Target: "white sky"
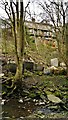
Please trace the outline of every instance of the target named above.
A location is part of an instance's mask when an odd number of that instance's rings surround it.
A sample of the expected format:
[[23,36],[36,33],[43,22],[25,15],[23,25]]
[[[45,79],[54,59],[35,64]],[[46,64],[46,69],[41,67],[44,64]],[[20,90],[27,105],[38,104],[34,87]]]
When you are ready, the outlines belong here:
[[[32,4],[30,4],[30,8],[32,12],[32,14],[36,13],[37,14],[35,17],[38,17],[38,15],[40,13],[40,8],[37,9],[37,7],[35,3]],[[4,18],[8,16],[6,14],[5,11],[0,7],[0,18],[1,16],[4,17]],[[24,1],[24,7],[26,6],[29,0],[23,0]],[[62,0],[62,1],[67,2],[68,0]],[[30,0],[32,2],[33,0]],[[43,2],[44,0],[41,0]],[[2,0],[0,0],[1,2]],[[38,18],[38,19],[40,19]],[[8,1],[8,0],[7,1]],[[35,0],[34,0],[35,1]],[[38,0],[39,1],[39,0]],[[46,0],[47,1],[47,0]],[[59,0],[60,1],[60,0]],[[1,5],[0,5],[1,6]]]
[[[7,16],[4,10],[0,7],[0,17],[2,16],[2,17],[7,17]],[[27,5],[28,0],[23,0],[24,1],[24,6],[26,6]],[[1,2],[2,0],[0,0]],[[2,5],[0,4],[0,6]],[[8,0],[5,0],[8,1]],[[4,0],[3,1],[4,1]]]

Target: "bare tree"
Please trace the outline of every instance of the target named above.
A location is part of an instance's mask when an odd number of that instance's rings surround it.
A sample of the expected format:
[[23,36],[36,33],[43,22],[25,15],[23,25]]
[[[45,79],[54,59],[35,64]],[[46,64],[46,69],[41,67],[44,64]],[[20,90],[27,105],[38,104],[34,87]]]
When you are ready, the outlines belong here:
[[66,38],[65,36],[66,44],[66,54],[67,60],[66,58],[67,70],[67,79],[68,77],[68,1],[66,4],[66,28],[65,26],[66,30],[65,28],[66,32]]
[[[66,39],[65,38],[65,33],[67,36],[66,32],[67,34],[67,27],[65,31],[65,26],[67,26],[65,22],[66,16],[66,10],[68,6],[65,6],[63,2],[63,1],[56,0],[58,1],[56,3],[55,0],[51,1],[52,0],[48,0],[48,2],[45,0],[42,2],[41,1],[41,0],[38,2],[37,2],[39,6],[40,6],[44,14],[43,19],[47,14],[48,17],[44,19],[46,20],[47,18],[47,21],[51,21],[50,22],[54,27],[55,34],[58,45],[58,56],[60,61],[60,57],[66,64],[67,66],[67,70],[68,68],[67,62],[68,58],[68,52],[67,54],[68,50],[68,47],[65,46],[68,46],[68,43]],[[65,53],[64,55],[65,51],[67,51],[66,54]],[[68,73],[68,69],[67,71]]]
[[6,2],[2,1],[2,4],[6,13],[8,17],[9,24],[11,25],[12,29],[13,36],[14,40],[15,48],[16,64],[17,66],[16,73],[14,79],[17,84],[19,83],[19,85],[22,77],[22,69],[23,61],[24,47],[24,11],[23,0],[17,1],[19,0],[16,0],[16,3],[14,0],[10,0],[9,2],[6,0],[4,1]]

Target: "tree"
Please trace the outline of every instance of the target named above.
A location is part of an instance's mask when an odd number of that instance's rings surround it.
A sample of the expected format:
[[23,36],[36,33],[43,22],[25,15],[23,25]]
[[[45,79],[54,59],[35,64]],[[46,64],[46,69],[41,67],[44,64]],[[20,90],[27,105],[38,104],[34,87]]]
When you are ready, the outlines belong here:
[[[23,0],[17,1],[19,0],[16,0],[16,2],[13,0],[12,1],[10,0],[10,2],[6,1],[4,2],[3,0],[2,3],[5,9],[6,14],[7,12],[8,17],[8,21],[10,24],[12,28],[12,31],[15,45],[15,49],[16,63],[17,67],[16,72],[14,79],[17,84],[19,83],[19,85],[22,78],[22,69],[23,61],[24,47],[24,11]],[[20,5],[20,9],[19,7]]]
[[67,79],[68,77],[68,1],[66,4],[66,30],[65,28],[66,32],[66,38],[65,36],[66,40],[66,54],[67,60],[66,58],[67,70]]
[[[67,68],[67,77],[68,75],[68,67],[67,63],[68,57],[68,48],[67,45],[68,47],[67,35],[68,35],[67,31],[67,27],[64,27],[68,25],[65,23],[66,15],[66,10],[68,6],[68,5],[66,6],[65,6],[63,1],[61,1],[57,0],[57,2],[54,0],[53,1],[49,0],[48,1],[47,3],[46,0],[42,1],[44,2],[39,1],[41,2],[38,2],[38,4],[41,8],[44,14],[43,18],[45,21],[50,21],[50,22],[54,27],[55,34],[58,45],[58,54],[59,60],[63,60],[66,64]],[[45,20],[44,17],[44,16],[48,16],[46,17],[48,18],[45,17]],[[41,14],[43,15],[42,12]],[[65,38],[66,35],[66,40]]]

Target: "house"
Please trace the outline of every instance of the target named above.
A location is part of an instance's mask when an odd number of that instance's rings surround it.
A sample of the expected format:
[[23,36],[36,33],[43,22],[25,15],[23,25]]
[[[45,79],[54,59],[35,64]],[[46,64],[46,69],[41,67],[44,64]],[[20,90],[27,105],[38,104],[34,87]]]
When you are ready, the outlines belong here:
[[[39,41],[44,44],[50,44],[54,47],[57,45],[55,37],[54,26],[50,24],[41,22],[42,23],[35,22],[35,20],[33,17],[32,21],[25,21],[25,25],[28,29],[28,32],[26,34],[31,36],[38,41]],[[8,31],[11,37],[12,32],[11,34],[11,30],[12,31],[10,26],[8,25],[5,27],[8,28]]]
[[28,34],[33,37],[36,38],[36,39],[41,41],[42,43],[47,44],[48,44],[48,43],[53,45],[53,47],[54,47],[56,43],[55,36],[54,27],[52,25],[45,23],[41,23],[35,22],[34,18],[32,21],[25,21],[25,25],[28,29],[27,35]]

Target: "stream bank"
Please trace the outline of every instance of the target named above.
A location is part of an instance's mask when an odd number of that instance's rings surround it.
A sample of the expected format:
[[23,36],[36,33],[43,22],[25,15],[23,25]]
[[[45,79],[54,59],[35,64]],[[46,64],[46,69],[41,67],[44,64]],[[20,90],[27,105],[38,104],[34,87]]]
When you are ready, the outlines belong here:
[[12,92],[12,89],[14,88],[9,89],[11,88],[7,87],[9,84],[8,80],[7,82],[3,82],[7,80],[5,79],[9,79],[10,82],[10,76],[9,78],[5,76],[2,77],[3,85],[3,93],[6,91],[6,94],[3,94],[3,95],[2,101],[4,101],[2,106],[2,116],[4,120],[24,120],[25,118],[29,120],[31,119],[33,120],[35,117],[35,119],[52,118],[58,118],[68,119],[68,95],[67,97],[68,89],[68,82],[66,78],[66,76],[60,75],[62,76],[58,75],[59,76],[54,75],[50,76],[51,75],[46,75],[35,73],[30,72],[28,75],[23,76],[22,83],[22,90],[20,91],[16,89]]

